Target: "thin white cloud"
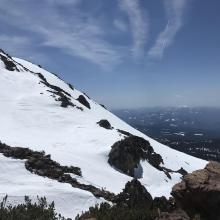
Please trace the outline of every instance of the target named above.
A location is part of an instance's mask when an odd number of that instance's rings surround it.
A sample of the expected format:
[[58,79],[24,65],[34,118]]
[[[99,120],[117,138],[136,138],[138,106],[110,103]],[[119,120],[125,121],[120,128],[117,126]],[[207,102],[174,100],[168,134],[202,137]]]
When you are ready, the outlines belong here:
[[[18,1],[14,0],[9,1],[5,0],[0,0],[1,7],[0,10],[0,19],[3,20],[9,24],[26,32],[38,41],[38,45],[45,46],[56,47],[73,56],[80,57],[105,68],[114,66],[121,62],[123,55],[123,51],[119,48],[109,43],[106,39],[106,29],[100,25],[99,21],[91,18],[90,14],[86,14],[77,9],[77,7],[71,7],[71,13],[67,14],[59,13],[59,5],[56,9],[56,4],[52,4],[52,6],[45,7],[45,2],[49,3],[48,6],[52,2],[59,2],[56,0],[49,0],[37,1],[33,4],[27,0]],[[71,1],[66,0],[63,4],[66,4]]]
[[[11,55],[16,54],[23,55],[22,51],[30,46],[30,41],[27,37],[21,36],[15,36],[3,34],[1,34],[0,37],[0,42],[1,48],[11,54]],[[20,54],[19,52],[20,50]]]
[[119,19],[115,19],[113,22],[114,26],[119,30],[123,32],[126,32],[128,27],[127,26],[127,25],[123,20]]
[[135,57],[139,56],[143,54],[145,45],[148,39],[148,25],[149,27],[148,20],[146,14],[146,10],[145,13],[142,11],[140,5],[139,0],[119,0],[121,9],[127,13],[131,26],[133,38],[133,42],[134,41],[132,50],[133,54]]
[[95,26],[93,26],[90,24],[80,23],[76,24],[74,30],[68,30],[68,28],[62,28],[62,32],[54,30],[53,31],[41,28],[41,32],[43,33],[47,40],[42,44],[44,45],[59,48],[68,53],[72,55],[81,57],[86,59],[105,68],[109,68],[111,65],[115,65],[119,63],[121,58],[119,53],[117,52],[116,48],[112,49],[112,46],[103,40],[99,36],[103,34],[101,30]]
[[183,18],[186,7],[189,0],[165,0],[165,8],[168,22],[165,28],[159,35],[155,43],[148,53],[149,57],[154,58],[162,58],[163,55],[166,48],[170,46],[173,42],[176,35],[181,28],[183,24]]
[[31,60],[33,62],[40,62],[41,64],[45,64],[48,59],[46,56],[41,53],[38,52],[35,47],[32,46],[35,44],[35,43],[25,36],[20,36],[1,34],[0,37],[0,41],[1,49],[10,54],[11,56],[15,56],[15,53],[17,57],[23,58],[27,60]]
[[183,95],[179,94],[176,94],[175,97],[176,98],[181,99],[179,98],[183,98]]
[[79,3],[81,1],[79,0],[46,0],[47,2],[51,4],[66,5],[75,5]]

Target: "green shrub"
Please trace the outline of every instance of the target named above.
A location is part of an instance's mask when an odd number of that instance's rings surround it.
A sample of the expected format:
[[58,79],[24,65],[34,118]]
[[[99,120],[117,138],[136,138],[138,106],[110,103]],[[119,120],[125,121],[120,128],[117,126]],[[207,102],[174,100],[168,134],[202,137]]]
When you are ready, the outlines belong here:
[[65,220],[62,216],[57,214],[55,211],[54,202],[48,204],[45,197],[41,198],[38,197],[38,201],[34,203],[33,204],[30,198],[26,196],[25,199],[25,203],[14,206],[10,205],[12,204],[7,205],[7,195],[0,204],[0,220]]
[[156,209],[136,208],[138,207],[132,208],[127,207],[129,206],[123,205],[114,205],[112,206],[107,203],[102,203],[100,206],[96,205],[95,207],[91,207],[88,212],[83,213],[81,216],[77,216],[75,220],[83,220],[91,218],[95,218],[97,220],[154,220],[157,216],[157,211]]

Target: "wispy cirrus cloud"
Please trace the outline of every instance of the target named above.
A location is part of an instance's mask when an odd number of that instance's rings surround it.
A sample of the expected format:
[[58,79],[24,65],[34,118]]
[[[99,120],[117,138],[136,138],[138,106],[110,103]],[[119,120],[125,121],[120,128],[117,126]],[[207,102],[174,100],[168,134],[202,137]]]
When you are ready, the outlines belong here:
[[123,32],[127,31],[127,27],[128,29],[127,25],[123,20],[119,19],[114,19],[113,23],[116,28],[120,31]]
[[26,59],[26,60],[30,60],[35,63],[39,63],[44,64],[48,61],[48,57],[36,50],[36,48],[32,46],[35,45],[35,42],[34,42],[27,37],[22,35],[14,35],[4,34],[0,34],[0,41],[1,49],[2,49],[7,52],[12,56],[13,56],[16,54],[17,57],[22,57]]
[[24,36],[16,36],[12,35],[0,34],[1,49],[6,50],[12,54],[16,53],[17,51],[22,50],[30,45],[30,43],[29,39]]
[[132,52],[135,57],[137,57],[143,54],[145,45],[148,39],[148,33],[149,25],[148,18],[146,12],[147,11],[142,11],[139,0],[120,0],[119,3],[122,10],[127,13],[131,27],[132,34],[133,38],[133,43]]
[[152,58],[161,58],[163,55],[166,48],[170,46],[173,42],[176,35],[183,25],[184,12],[185,12],[187,4],[188,4],[190,0],[165,0],[164,7],[165,5],[166,14],[168,22],[165,28],[159,35],[155,43],[152,48],[148,51],[148,56]]
[[[9,1],[5,0],[0,0],[1,5],[0,12],[0,20],[22,31],[33,40],[34,37],[38,42],[38,46],[42,46],[58,48],[64,51],[64,52],[73,56],[80,57],[105,68],[114,66],[121,62],[123,54],[123,49],[111,44],[106,38],[106,31],[105,27],[101,26],[98,20],[92,18],[90,14],[80,11],[77,7],[80,0],[76,0],[72,1],[68,0],[64,1],[50,0],[45,0],[33,2],[26,0],[19,1],[13,0]],[[65,13],[60,13],[60,6],[65,7]],[[24,45],[16,41],[16,42],[21,46]]]
[[61,0],[63,1],[59,0],[46,0],[48,3],[62,5],[74,5],[79,3],[81,1],[79,0]]
[[[7,45],[8,51],[15,50],[20,55],[19,51],[31,51],[34,53],[39,50],[47,51],[49,47],[55,49],[61,50],[63,53],[88,61],[104,68],[111,69],[124,61],[130,61],[138,59],[143,60],[147,53],[149,57],[156,58],[162,57],[166,48],[171,45],[177,33],[182,28],[184,14],[187,3],[192,0],[164,0],[165,4],[166,15],[168,22],[166,27],[159,35],[155,43],[148,52],[146,48],[149,38],[149,21],[146,6],[142,0],[117,0],[113,2],[117,4],[108,4],[113,8],[113,12],[107,13],[103,12],[104,5],[102,0],[96,0],[97,4],[91,4],[91,1],[77,0],[43,0],[39,1],[25,0],[0,0],[0,26],[7,26],[5,34],[0,36],[0,44]],[[93,12],[95,10],[95,17]]]

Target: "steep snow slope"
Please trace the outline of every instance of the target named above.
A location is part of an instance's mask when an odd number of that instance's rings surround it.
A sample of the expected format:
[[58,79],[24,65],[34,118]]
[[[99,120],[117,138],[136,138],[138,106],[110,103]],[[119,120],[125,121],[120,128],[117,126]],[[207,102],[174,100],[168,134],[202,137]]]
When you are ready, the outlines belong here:
[[[201,160],[174,150],[157,142],[136,130],[115,116],[97,103],[85,96],[90,105],[90,109],[81,104],[77,99],[82,93],[76,89],[72,90],[67,84],[56,76],[41,68],[29,62],[17,58],[13,58],[17,68],[12,71],[7,70],[3,61],[0,60],[0,101],[1,105],[0,112],[0,141],[12,146],[28,147],[34,150],[40,151],[44,150],[47,154],[51,154],[51,158],[63,165],[73,165],[81,168],[83,176],[80,181],[91,184],[100,188],[104,188],[112,192],[117,193],[121,191],[127,181],[131,180],[131,177],[123,174],[112,168],[107,161],[111,147],[115,142],[124,138],[116,129],[124,130],[148,140],[155,151],[163,157],[165,167],[176,170],[182,167],[189,172],[202,168],[206,165],[206,161]],[[7,194],[16,200],[22,200],[23,195],[38,195],[39,191],[32,186],[35,177],[42,188],[40,192],[51,199],[55,200],[57,209],[65,216],[70,216],[71,208],[73,217],[79,210],[80,204],[82,210],[100,201],[95,198],[91,199],[92,194],[77,189],[73,189],[68,186],[61,186],[61,183],[40,177],[36,177],[26,171],[22,171],[22,163],[11,159],[6,159],[0,155],[0,162],[4,161],[4,166],[0,167],[1,176],[0,185],[0,196]],[[142,162],[143,172],[143,177],[140,181],[153,196],[169,195],[173,184],[179,182],[181,175],[176,173],[171,174],[171,180],[162,172],[153,167],[148,162]],[[56,101],[57,96],[48,91],[50,88],[41,82],[40,76],[34,73],[41,73],[51,85],[57,86],[71,95],[70,100],[76,107],[70,106],[64,108],[60,106],[60,101]],[[96,123],[102,119],[107,119],[115,129],[108,130],[101,127]],[[18,163],[18,178],[11,167],[11,163]],[[25,172],[25,179],[21,182],[13,180],[19,178],[20,172]],[[7,181],[11,184],[6,188],[3,187]],[[60,202],[57,196],[62,197],[65,202]],[[1,56],[7,56],[4,53],[0,51]],[[9,167],[6,172],[4,167]],[[31,181],[25,181],[26,177]],[[76,108],[80,106],[83,110]],[[51,184],[52,189],[47,185]]]

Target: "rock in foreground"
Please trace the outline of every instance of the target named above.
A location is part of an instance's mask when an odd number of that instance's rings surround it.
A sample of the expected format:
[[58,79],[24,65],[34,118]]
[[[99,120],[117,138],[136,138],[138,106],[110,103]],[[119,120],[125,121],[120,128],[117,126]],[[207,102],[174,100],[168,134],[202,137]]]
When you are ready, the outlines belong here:
[[214,162],[210,162],[204,169],[196,171],[190,174],[185,175],[181,183],[177,184],[173,187],[172,193],[179,207],[186,211],[191,218],[200,215],[201,219],[220,220],[220,163]]

